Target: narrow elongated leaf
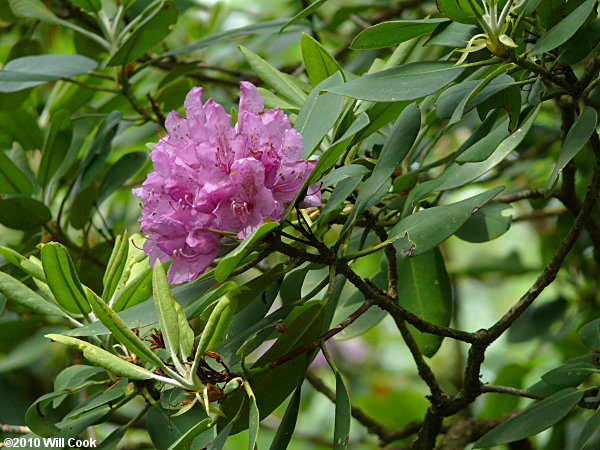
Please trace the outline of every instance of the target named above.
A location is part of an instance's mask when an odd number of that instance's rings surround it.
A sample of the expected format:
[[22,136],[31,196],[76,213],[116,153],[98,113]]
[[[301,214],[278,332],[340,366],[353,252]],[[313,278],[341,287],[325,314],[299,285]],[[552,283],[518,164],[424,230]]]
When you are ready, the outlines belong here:
[[397,166],[409,152],[416,138],[420,128],[421,118],[419,107],[415,103],[406,107],[400,115],[394,125],[382,149],[376,165],[371,176],[365,182],[359,193],[355,206],[347,222],[349,224],[357,217],[363,214],[368,205],[369,201],[391,176],[395,171]]
[[[441,93],[436,102],[436,114],[441,118],[452,118],[451,124],[457,122],[464,113],[469,111],[495,94],[509,87],[515,80],[507,74],[502,75],[482,80],[471,80],[462,82],[447,89]],[[500,68],[506,70],[507,66]]]
[[179,321],[174,299],[171,293],[164,268],[160,262],[156,261],[154,264],[152,282],[154,302],[166,349],[170,354],[174,363],[178,362],[177,354],[180,352],[180,344]]
[[529,55],[537,55],[552,50],[565,42],[577,32],[584,23],[592,11],[596,4],[596,0],[586,0],[566,17],[559,22],[552,28],[543,35],[529,51]]
[[531,128],[536,118],[540,108],[539,104],[520,127],[502,141],[490,156],[485,161],[474,163],[466,163],[461,165],[455,164],[444,171],[436,181],[437,185],[436,190],[446,190],[465,185],[489,171],[503,160],[521,143]]
[[349,164],[351,165],[346,165],[334,170],[326,176],[322,178],[321,182],[323,187],[335,184],[344,179],[351,178],[357,176],[361,176],[369,173],[369,169],[362,165],[358,164]]
[[141,151],[137,152],[131,152],[121,157],[108,171],[104,177],[98,191],[97,204],[101,203],[120,187],[141,168],[148,158],[146,153]]
[[494,151],[499,145],[508,135],[508,119],[505,119],[498,124],[490,131],[479,140],[462,152],[456,159],[457,163],[472,162],[479,162],[484,161],[491,156]]
[[304,103],[295,123],[295,128],[304,136],[304,147],[302,151],[302,157],[307,158],[315,151],[322,140],[337,121],[344,109],[344,98],[340,96],[330,93],[320,94],[320,92],[331,86],[338,84],[343,80],[342,76],[340,72],[336,72],[318,84],[311,92]]
[[38,182],[40,186],[45,187],[64,160],[68,151],[72,137],[72,125],[70,117],[70,112],[66,110],[59,110],[52,117],[45,141],[41,160],[38,172]]
[[33,185],[31,181],[7,155],[4,151],[0,151],[0,192],[4,194],[9,193],[18,193],[27,195],[31,195],[33,192]]
[[585,362],[578,362],[574,363],[569,363],[552,370],[546,373],[542,376],[542,380],[547,383],[558,386],[565,387],[571,386],[575,387],[582,383],[587,378],[598,371],[595,365]]
[[345,84],[329,88],[328,91],[338,94],[359,99],[380,102],[396,102],[417,99],[437,92],[457,78],[463,72],[463,68],[454,66],[451,62],[441,61],[419,62],[406,64],[393,68],[360,77]]
[[[284,25],[288,22],[288,19],[275,20],[263,22],[229,30],[209,36],[197,42],[181,47],[170,50],[163,55],[168,56],[189,53],[204,48],[208,47],[220,42],[228,41],[235,37],[263,34],[276,33]],[[296,31],[299,29],[306,28],[306,21],[301,22],[287,31]]]
[[336,380],[335,419],[333,446],[334,450],[341,450],[349,448],[349,439],[351,416],[351,405],[349,396],[341,375],[338,371],[335,372]]
[[254,450],[255,448],[257,438],[259,429],[260,414],[256,402],[256,398],[252,395],[249,400],[250,403],[249,408],[249,439],[248,450]]
[[362,176],[353,176],[355,177],[346,178],[338,182],[331,195],[325,204],[318,219],[320,221],[328,213],[343,203],[356,188],[362,179]]
[[89,73],[97,67],[97,62],[84,56],[73,54],[49,54],[45,55],[26,56],[9,61],[0,72],[0,92],[12,92],[43,84],[49,81],[58,80],[62,78],[67,78]]
[[55,305],[49,302],[21,282],[0,271],[0,293],[4,295],[8,300],[39,314],[54,316],[64,316],[65,314]]
[[585,145],[596,128],[597,120],[597,114],[594,108],[587,106],[584,109],[578,119],[569,130],[562,146],[557,162],[549,179],[546,185],[546,190],[551,189],[562,170],[576,155]]
[[587,442],[600,427],[600,409],[597,409],[588,420],[581,431],[581,432],[574,447],[575,450],[581,450]]
[[178,450],[183,449],[188,447],[191,442],[195,437],[208,430],[211,426],[211,418],[206,418],[192,427],[176,441],[169,447],[169,450]]
[[103,291],[102,298],[104,302],[108,302],[112,297],[117,287],[127,262],[129,244],[126,232],[122,235],[117,236],[114,247],[107,265],[103,280],[104,289]]
[[88,361],[105,369],[117,375],[137,380],[143,380],[157,377],[144,368],[137,366],[122,359],[117,356],[87,342],[67,336],[56,334],[47,334],[47,338],[65,345],[76,348],[82,351],[84,356]]
[[180,347],[179,353],[181,357],[184,362],[191,356],[195,337],[193,329],[189,326],[188,320],[184,311],[180,305],[175,301],[175,307],[177,311],[178,325],[180,332],[180,339],[179,343]]
[[84,289],[75,270],[74,265],[70,257],[67,249],[60,243],[52,242],[43,245],[41,252],[41,259],[47,283],[58,304],[71,313],[87,315],[91,310],[90,305]]
[[298,415],[301,396],[301,386],[297,387],[287,407],[270,447],[270,450],[278,450],[287,448],[294,432]]
[[281,27],[280,32],[283,31],[288,27],[294,24],[303,19],[314,12],[329,0],[316,0],[294,16]]
[[578,334],[579,338],[584,345],[589,349],[594,351],[600,349],[600,319],[596,319],[584,325],[579,329]]
[[11,263],[33,277],[37,279],[45,282],[45,276],[41,264],[37,258],[31,256],[29,260],[14,250],[7,247],[0,246],[0,254]]
[[[450,322],[452,313],[452,288],[439,247],[435,249],[412,258],[400,258],[397,265],[398,277],[398,293],[400,305],[407,309],[428,322],[443,326],[448,326]],[[409,327],[422,354],[430,358],[436,353],[441,345],[443,337],[420,332],[410,325]]]
[[466,241],[478,243],[492,240],[504,234],[510,228],[512,220],[512,215],[505,216],[502,212],[511,207],[509,205],[497,202],[491,202],[481,208],[456,232],[456,236]]
[[138,25],[133,33],[123,44],[109,61],[107,65],[111,66],[133,62],[140,56],[157,44],[170,34],[172,27],[177,22],[178,14],[175,2],[169,0],[165,1],[154,11]]
[[464,24],[456,22],[444,22],[439,24],[424,45],[431,44],[455,48],[462,48],[466,47],[467,43],[472,37],[481,32],[478,27],[468,24]]
[[122,426],[117,428],[113,431],[102,441],[98,443],[97,450],[111,450],[115,449],[130,427],[126,426]]
[[215,279],[219,282],[224,282],[234,270],[250,252],[253,246],[263,238],[268,233],[279,226],[279,222],[269,222],[262,225],[253,232],[234,250],[226,255],[217,266],[215,270]]
[[[456,22],[468,24],[476,24],[475,12],[472,8],[471,4],[478,4],[475,2],[472,3],[467,0],[438,0],[436,3],[440,11],[445,16]],[[478,5],[479,9],[478,13],[482,15],[481,6]]]
[[298,106],[302,105],[307,96],[298,86],[290,75],[281,72],[255,53],[241,46],[240,49],[246,60],[253,70],[263,81],[269,85],[281,96],[292,103]]
[[39,228],[52,218],[51,213],[47,206],[38,200],[21,194],[9,194],[0,199],[0,223],[10,228],[21,230],[31,230]]
[[479,448],[490,447],[516,441],[536,434],[552,426],[562,419],[579,401],[583,395],[583,391],[580,391],[575,388],[566,388],[556,393],[533,405],[518,415],[510,419],[487,433],[474,444],[474,448]]
[[73,4],[74,3],[81,8],[87,11],[96,12],[98,12],[102,7],[102,5],[101,0],[73,0]]
[[342,76],[342,80],[345,80],[343,72],[341,68],[333,56],[317,41],[311,36],[305,33],[302,33],[300,40],[302,54],[307,73],[312,86],[315,86],[338,71]]
[[56,398],[65,396],[65,393],[61,392],[52,392],[39,397],[27,410],[25,416],[25,423],[33,432],[42,437],[49,437],[57,435],[60,431],[60,430],[50,418],[44,415],[46,407]]
[[123,320],[120,316],[105,303],[101,299],[97,299],[95,295],[89,294],[89,300],[95,314],[102,323],[110,330],[112,335],[128,349],[139,357],[139,358],[156,366],[163,367],[164,365],[158,356],[154,354]]
[[394,46],[411,39],[431,32],[441,23],[448,22],[450,19],[442,18],[434,19],[408,20],[402,20],[383,22],[362,31],[355,37],[350,46],[350,48],[359,50],[364,49],[373,49]]
[[[308,353],[297,357],[279,366],[257,375],[252,378],[252,388],[257,400],[257,405],[261,416],[266,417],[289,396],[294,389],[301,383],[306,369],[312,358],[312,354]],[[275,359],[314,339],[321,333],[322,325],[321,305],[313,303],[300,314],[263,356],[256,361],[255,367],[266,365]],[[227,398],[223,405],[223,411],[228,417],[232,417],[239,409],[246,394],[238,391]],[[232,433],[236,433],[248,427],[248,407],[246,403],[238,421],[233,425]],[[223,422],[219,427],[225,426],[227,422]]]
[[388,243],[393,242],[398,251],[409,256],[417,256],[434,248],[453,234],[479,209],[502,191],[504,187],[500,186],[459,202],[435,207],[419,211],[403,219],[390,230]]

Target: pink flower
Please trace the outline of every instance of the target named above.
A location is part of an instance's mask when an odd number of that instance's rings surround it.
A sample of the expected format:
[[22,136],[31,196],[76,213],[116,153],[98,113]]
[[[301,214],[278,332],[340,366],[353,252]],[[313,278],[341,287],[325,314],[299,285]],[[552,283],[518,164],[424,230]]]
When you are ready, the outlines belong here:
[[[144,248],[153,265],[157,259],[163,263],[172,259],[168,274],[170,283],[180,283],[193,280],[208,267],[222,249],[221,235],[214,231],[233,231],[242,240],[266,221],[282,221],[284,212],[301,188],[316,162],[299,159],[304,144],[302,135],[291,127],[288,117],[278,109],[264,109],[264,102],[255,86],[248,82],[242,81],[237,125],[232,125],[230,116],[221,105],[211,99],[202,103],[202,88],[196,87],[189,92],[184,103],[186,118],[173,111],[168,116],[165,124],[168,134],[155,145],[150,155],[154,167],[140,188],[132,191],[143,203],[140,228],[148,236]],[[313,207],[322,204],[319,186],[310,185],[299,207]]]

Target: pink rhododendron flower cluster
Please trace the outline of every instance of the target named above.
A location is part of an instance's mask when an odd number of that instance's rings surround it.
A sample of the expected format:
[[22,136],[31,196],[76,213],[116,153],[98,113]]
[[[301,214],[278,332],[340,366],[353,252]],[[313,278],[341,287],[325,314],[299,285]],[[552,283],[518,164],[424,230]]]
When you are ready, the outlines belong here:
[[[154,168],[148,175],[141,188],[132,191],[143,203],[140,225],[147,238],[144,248],[152,264],[157,258],[162,262],[173,259],[167,275],[171,283],[180,283],[192,280],[202,273],[218,254],[222,246],[221,235],[209,230],[234,231],[241,240],[265,222],[282,220],[285,209],[297,194],[316,162],[299,159],[304,144],[302,135],[291,127],[287,115],[278,109],[264,109],[264,101],[253,84],[244,81],[240,83],[241,91],[237,124],[233,127],[231,117],[222,106],[211,99],[202,104],[202,88],[193,88],[185,99],[186,118],[173,111],[166,118],[167,135],[154,146],[150,155]],[[311,185],[300,206],[304,208],[321,205],[321,194],[317,185]]]

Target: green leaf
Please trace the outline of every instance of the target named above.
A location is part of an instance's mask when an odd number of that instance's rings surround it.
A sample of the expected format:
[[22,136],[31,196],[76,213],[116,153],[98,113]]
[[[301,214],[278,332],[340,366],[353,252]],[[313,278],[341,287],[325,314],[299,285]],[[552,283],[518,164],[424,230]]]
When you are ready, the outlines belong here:
[[578,7],[544,34],[528,52],[531,55],[538,55],[549,51],[557,47],[565,42],[577,32],[585,22],[596,5],[596,0],[586,0]]
[[301,49],[305,66],[311,85],[315,86],[338,71],[342,76],[342,80],[339,81],[345,80],[342,69],[332,55],[317,41],[311,36],[303,32],[300,39]]
[[46,23],[50,23],[56,25],[66,28],[69,28],[86,37],[93,40],[105,48],[111,46],[106,41],[99,36],[68,21],[59,18],[39,0],[8,0],[11,9],[14,14],[19,17],[36,19]]
[[[173,410],[168,410],[158,405],[153,405],[150,409],[146,417],[146,422],[149,433],[156,449],[167,449],[177,442],[193,428],[207,419],[204,409],[197,407],[193,408],[185,414],[180,416],[172,417]],[[206,441],[203,436],[194,438],[189,448],[195,448],[200,449],[205,445],[198,445],[206,443],[211,439],[206,439]]]
[[237,304],[237,298],[239,294],[239,288],[229,291],[223,296],[219,300],[212,311],[202,332],[197,348],[196,355],[196,359],[203,357],[205,351],[214,348],[214,346],[225,334],[235,312]]
[[64,316],[65,314],[55,305],[46,300],[34,291],[19,281],[0,271],[0,293],[4,295],[8,300],[39,314],[54,316]]
[[98,191],[97,203],[100,204],[127,181],[131,177],[139,170],[148,159],[146,152],[137,151],[129,153],[123,156],[114,164],[113,164],[104,177]]
[[329,93],[321,94],[319,93],[329,87],[340,83],[343,78],[340,72],[336,72],[318,84],[311,92],[304,103],[295,123],[295,128],[304,136],[304,147],[302,151],[302,157],[307,158],[315,152],[323,139],[338,120],[344,109],[344,97]]
[[54,399],[66,395],[62,392],[53,392],[44,395],[37,399],[27,410],[25,414],[25,422],[32,432],[33,432],[40,436],[48,438],[57,435],[60,431],[60,430],[51,419],[44,414],[46,408]]
[[512,215],[506,216],[502,214],[505,210],[511,208],[508,204],[496,202],[491,202],[481,208],[456,232],[456,236],[466,241],[477,243],[490,241],[504,234],[510,228],[512,220]]
[[177,9],[174,1],[167,0],[163,2],[140,23],[108,62],[109,66],[131,63],[146,52],[159,43],[171,33],[172,27],[177,21],[178,15]]
[[326,176],[322,178],[321,182],[323,187],[326,187],[330,185],[333,185],[345,179],[352,178],[358,176],[362,176],[369,173],[369,169],[362,165],[358,164],[349,164],[336,169],[330,173]]
[[324,4],[329,0],[317,0],[312,3],[298,13],[283,25],[279,31],[281,32],[290,26],[298,22],[314,12],[320,8]]
[[555,183],[559,175],[567,164],[570,162],[585,145],[590,138],[592,134],[596,129],[597,119],[597,114],[594,108],[586,106],[577,120],[569,130],[562,146],[557,162],[549,179],[546,185],[546,190],[551,190]]
[[282,97],[293,104],[299,106],[303,104],[306,98],[306,94],[298,87],[293,77],[278,70],[269,63],[253,52],[240,45],[240,50],[248,63],[257,76],[270,86]]
[[397,167],[408,153],[415,141],[419,131],[421,123],[421,117],[419,108],[415,102],[405,108],[396,121],[382,149],[372,174],[364,183],[362,188],[359,192],[354,208],[346,223],[348,225],[358,217],[362,215],[367,208],[370,200],[392,175]]
[[153,352],[146,345],[132,330],[116,312],[111,309],[108,305],[91,293],[89,299],[94,312],[100,321],[110,330],[111,334],[129,350],[135,354],[141,359],[155,366],[164,367],[164,365],[158,356]]
[[224,447],[228,438],[234,423],[232,420],[227,426],[220,431],[216,437],[210,444],[205,450],[222,450]]
[[256,399],[254,396],[250,396],[249,415],[249,441],[248,450],[254,450],[255,448],[257,438],[259,429],[260,414],[256,403]]
[[[258,409],[261,417],[266,417],[288,397],[291,393],[301,382],[314,352],[301,355],[283,364],[252,377],[252,388],[256,397]],[[313,303],[302,312],[277,340],[267,352],[256,361],[253,367],[259,367],[268,364],[275,359],[314,339],[320,335],[322,327],[322,310],[319,304]],[[227,398],[223,404],[223,411],[228,417],[232,417],[239,409],[246,394],[239,391]],[[243,413],[249,409],[246,404],[240,417],[233,427],[232,433],[236,433],[248,427],[248,413]],[[226,422],[220,423],[220,428],[226,425]]]
[[584,325],[579,329],[578,334],[579,338],[584,345],[591,350],[595,351],[600,349],[600,319],[596,319]]
[[27,195],[31,195],[33,192],[33,185],[31,181],[7,155],[5,152],[0,150],[0,192],[4,194],[9,193],[19,193]]
[[26,56],[9,61],[0,72],[0,92],[13,92],[28,88],[63,78],[68,78],[88,73],[95,69],[98,65],[96,61],[80,55],[72,54],[48,54],[44,55]]
[[349,48],[358,50],[383,48],[397,45],[413,38],[418,37],[431,32],[441,23],[450,21],[445,18],[438,18],[434,19],[410,20],[402,20],[383,22],[362,31],[355,37]]
[[[399,258],[397,267],[398,275],[398,293],[400,305],[412,312],[422,319],[437,325],[448,326],[451,320],[453,299],[452,292],[452,286],[439,247],[433,250],[411,258]],[[432,357],[438,350],[441,345],[443,337],[420,332],[409,325],[410,329],[421,352],[428,357]]]
[[456,160],[458,163],[471,162],[481,162],[486,160],[509,134],[508,127],[508,119],[505,119],[498,124],[490,131],[480,139],[460,153]]
[[170,446],[168,450],[180,450],[189,447],[192,440],[202,433],[206,431],[211,427],[212,423],[210,418],[206,418],[193,426],[188,430],[178,439]]
[[89,302],[84,289],[75,270],[74,265],[70,257],[67,249],[60,243],[52,242],[42,246],[41,253],[42,264],[48,285],[58,304],[70,313],[87,315],[91,310]]
[[109,259],[103,279],[104,290],[103,291],[102,298],[104,302],[108,302],[112,297],[117,287],[124,270],[128,257],[129,243],[126,231],[123,234],[116,237],[114,247]]
[[287,449],[293,435],[296,425],[299,410],[301,395],[301,385],[296,388],[296,389],[288,405],[275,435],[269,449],[272,450]]
[[[96,382],[94,380],[90,380],[90,378],[100,373],[106,373],[102,368],[95,366],[90,366],[81,364],[77,364],[66,368],[57,375],[54,382],[54,391],[63,391],[66,393],[78,392]],[[66,395],[64,396],[53,400],[53,407],[56,408],[66,399]]]
[[18,194],[9,194],[0,199],[0,224],[10,228],[21,230],[31,230],[39,228],[52,218],[50,211],[45,204],[37,200],[27,196]]
[[581,450],[587,442],[594,434],[600,427],[600,409],[597,409],[588,420],[582,429],[580,434],[574,447],[575,450]]
[[408,100],[414,100],[434,93],[440,90],[457,78],[462,73],[463,68],[454,66],[451,62],[443,61],[435,61],[431,62],[418,62],[406,64],[383,71],[365,75],[341,85],[327,89],[330,92],[358,99],[380,102],[396,102]]
[[73,0],[73,4],[74,3],[81,8],[86,11],[90,12],[99,12],[102,7],[102,5],[101,0]]
[[444,22],[439,24],[425,43],[425,45],[432,44],[455,48],[462,48],[466,47],[467,43],[472,37],[481,32],[479,28],[473,25],[454,22]]
[[171,356],[173,362],[177,365],[179,361],[177,355],[180,350],[180,343],[179,322],[177,310],[175,306],[175,299],[171,293],[164,268],[157,259],[154,263],[152,282],[154,302],[158,319],[163,336],[165,347]]
[[76,348],[83,352],[83,356],[90,362],[103,368],[119,376],[125,377],[136,380],[143,380],[157,377],[144,368],[137,366],[122,359],[117,356],[89,343],[82,340],[67,336],[56,334],[47,334],[47,338],[65,345]]
[[540,109],[540,104],[528,114],[529,115],[519,128],[503,140],[489,157],[485,161],[474,163],[467,163],[462,165],[454,164],[444,171],[437,180],[438,184],[436,190],[445,190],[450,189],[464,185],[484,174],[501,162],[507,156],[521,143],[531,128],[535,120]]
[[561,387],[566,387],[571,386],[575,387],[579,385],[593,373],[599,372],[595,365],[585,362],[575,362],[573,363],[569,363],[552,370],[546,373],[541,377],[544,382]]
[[[476,24],[477,22],[474,11],[469,0],[437,0],[436,3],[441,13],[445,16],[456,22],[468,24]],[[480,16],[483,12],[480,6],[479,7],[477,12]]]
[[336,380],[335,416],[333,448],[337,450],[342,450],[348,448],[351,418],[351,407],[350,398],[340,373],[337,371],[335,372]]
[[583,396],[583,391],[580,391],[575,388],[567,388],[558,392],[531,406],[521,413],[498,426],[487,433],[474,444],[474,448],[479,448],[490,447],[516,441],[536,434],[550,427],[560,421],[579,401]]
[[72,137],[72,125],[69,111],[65,110],[58,110],[52,117],[45,141],[41,160],[39,166],[37,180],[40,186],[45,187],[64,160],[70,145]]
[[385,242],[390,243],[394,242],[396,248],[402,255],[416,256],[424,253],[434,248],[453,234],[480,208],[501,192],[504,188],[500,186],[489,190],[465,200],[456,203],[434,207],[419,211],[403,219],[389,231],[390,239]]
[[184,311],[180,305],[175,302],[175,307],[177,311],[178,325],[180,332],[180,349],[179,353],[184,363],[192,353],[194,342],[195,337],[194,330],[190,326],[188,320]]
[[64,417],[67,419],[72,419],[78,417],[84,413],[100,406],[108,404],[109,407],[119,399],[123,397],[127,390],[129,382],[126,378],[122,378],[114,385],[111,388],[100,392],[87,398],[84,402],[78,405]]
[[241,244],[221,259],[215,270],[215,277],[216,281],[221,283],[225,281],[233,271],[251,251],[254,245],[260,241],[267,234],[279,226],[279,222],[267,222],[262,225],[245,238]]
[[103,441],[99,442],[96,448],[98,450],[114,450],[122,439],[127,431],[128,431],[129,427],[125,425],[117,428],[108,435]]
[[[473,80],[465,81],[449,88],[440,94],[436,102],[436,113],[439,118],[452,118],[450,124],[456,123],[461,118],[463,114],[471,110],[478,105],[497,93],[506,89],[514,83],[514,79],[508,75],[502,74],[498,76],[495,71],[491,75],[482,80]],[[503,66],[499,69],[506,70],[509,66]]]
[[577,32],[569,42],[560,49],[559,62],[562,65],[567,66],[575,64],[586,58],[588,54],[592,51],[594,43],[600,38],[600,20],[596,19],[585,27]]
[[345,178],[337,183],[332,193],[326,203],[319,216],[318,221],[320,221],[331,211],[343,203],[356,188],[362,179],[362,176],[355,176],[353,177]]
[[[242,36],[276,33],[284,25],[288,22],[288,19],[282,19],[280,20],[267,21],[229,30],[209,36],[197,42],[165,52],[162,56],[168,56],[189,53],[204,48],[208,47],[220,42],[228,41],[232,38]],[[293,28],[293,32],[299,29],[306,28],[304,23]]]

